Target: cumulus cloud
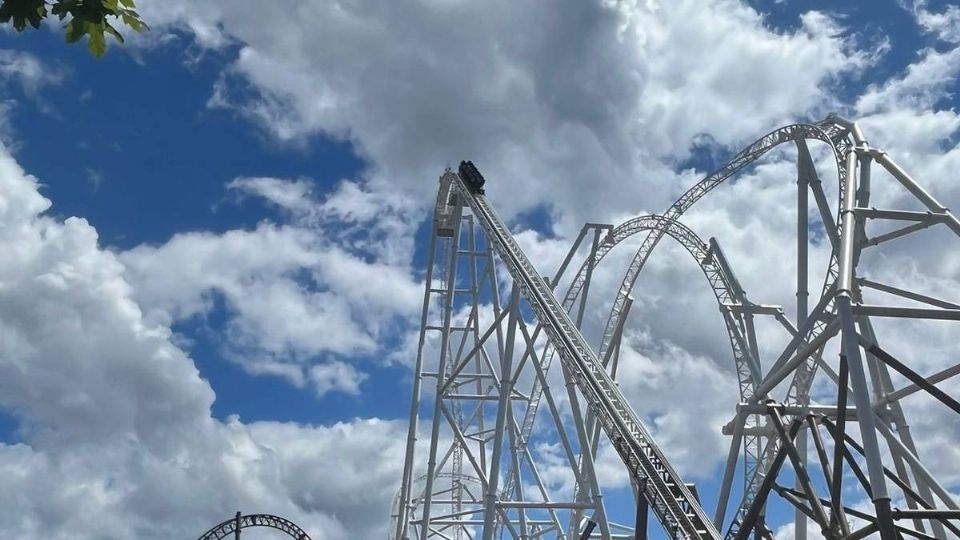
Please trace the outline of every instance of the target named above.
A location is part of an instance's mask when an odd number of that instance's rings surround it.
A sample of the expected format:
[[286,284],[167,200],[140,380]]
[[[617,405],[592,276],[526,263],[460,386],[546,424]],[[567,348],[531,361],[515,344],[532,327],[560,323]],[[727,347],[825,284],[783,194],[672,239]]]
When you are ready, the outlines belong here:
[[[808,12],[795,32],[775,32],[756,11],[735,1],[719,0],[709,2],[565,2],[560,5],[508,2],[499,4],[391,2],[312,3],[292,5],[255,2],[209,2],[200,10],[188,10],[179,4],[143,7],[155,26],[194,29],[199,44],[237,43],[239,53],[214,90],[211,105],[234,108],[280,140],[300,140],[316,133],[349,140],[368,165],[366,177],[378,192],[412,194],[417,201],[427,201],[442,166],[471,157],[491,179],[490,195],[507,215],[542,205],[554,208],[567,228],[610,215],[660,210],[679,188],[670,163],[685,156],[696,138],[707,134],[723,145],[744,139],[788,118],[822,114],[835,104],[830,91],[841,78],[854,76],[875,57],[861,51],[838,23],[823,13]],[[214,28],[223,39],[209,39]]]
[[[0,527],[9,538],[191,538],[239,510],[276,512],[299,522],[316,538],[371,537],[384,534],[384,520],[369,520],[366,513],[376,507],[385,517],[399,472],[403,424],[369,418],[319,427],[271,422],[245,424],[238,418],[219,421],[209,414],[215,394],[186,354],[171,342],[171,330],[155,318],[145,318],[132,296],[120,257],[99,247],[96,230],[81,218],[58,220],[43,214],[51,203],[37,192],[37,180],[25,174],[5,149],[0,149],[0,242],[6,255],[0,263],[0,406],[17,418],[17,442],[0,444],[0,470],[5,471],[0,493],[11,515]],[[311,373],[321,384],[351,391],[350,378],[335,371]]]
[[[638,353],[632,346],[623,348],[621,354],[620,385],[630,402],[640,414],[649,419],[653,434],[671,460],[671,464],[693,477],[705,478],[714,471],[716,456],[723,454],[725,439],[719,435],[717,427],[728,421],[731,416],[729,408],[731,397],[736,395],[736,384],[733,375],[708,358],[693,356],[677,346],[655,344],[645,347],[646,354]],[[632,337],[648,340],[637,336],[627,336],[629,344]]]
[[[9,49],[0,49],[0,87],[6,95],[10,86],[18,86],[25,96],[36,103],[40,111],[44,113],[50,112],[50,108],[43,102],[40,91],[48,87],[61,84],[66,76],[66,70],[60,66],[45,62],[32,53]],[[0,100],[0,140],[9,148],[16,148],[18,144],[16,137],[16,130],[13,125],[12,116],[18,105],[17,101],[5,97]]]
[[[238,55],[212,91],[211,106],[233,108],[280,140],[297,141],[317,133],[349,140],[368,165],[365,188],[387,200],[397,194],[409,195],[423,209],[430,203],[438,169],[465,156],[475,160],[490,180],[489,195],[503,214],[511,218],[527,208],[547,208],[557,234],[570,237],[584,220],[597,221],[662,210],[694,177],[673,170],[704,137],[729,146],[795,117],[820,116],[837,104],[830,90],[878,58],[862,50],[835,19],[818,12],[805,13],[796,31],[772,31],[755,10],[734,1],[705,3],[573,2],[558,6],[393,3],[321,5],[255,7],[245,3],[215,4],[190,18],[157,9],[152,19],[182,28],[220,28],[223,36],[239,45]],[[700,341],[696,354],[712,351],[717,365],[727,365],[727,356],[716,354],[716,343],[725,348],[721,326],[705,338],[676,325],[677,315],[652,318],[680,348]],[[535,251],[537,264],[549,272],[562,257],[565,241],[526,237],[524,246]],[[586,325],[599,325],[604,310],[591,308]],[[618,277],[615,271],[606,276],[608,295]],[[656,278],[669,278],[672,270],[665,265]],[[362,51],[362,62],[356,62],[348,51]],[[671,313],[664,302],[656,314]]]
[[1,49],[0,54],[0,76],[7,81],[14,82],[20,85],[25,92],[34,92],[46,86],[61,84],[65,76],[64,70],[44,62],[35,55],[28,52],[8,49]]
[[934,49],[921,50],[921,60],[909,65],[904,76],[885,82],[881,87],[872,87],[857,100],[856,107],[858,112],[863,115],[893,108],[908,108],[918,110],[929,109],[950,95],[946,91],[953,89],[960,59],[960,49],[952,48],[944,52],[939,52]]
[[[647,417],[658,439],[686,475],[713,473],[727,439],[719,435],[718,426],[731,418],[737,392],[729,371],[729,347],[710,291],[688,255],[665,240],[645,269],[634,292],[632,328],[639,328],[645,339],[629,343],[621,384],[636,409]],[[775,152],[699,203],[683,220],[697,232],[719,239],[751,301],[781,305],[791,319],[795,311],[795,282],[796,174],[793,148]],[[861,125],[872,144],[885,149],[948,207],[957,207],[958,195],[954,174],[957,156],[957,116],[952,110],[939,108],[950,99],[952,81],[923,74],[938,64],[949,72],[957,49],[923,50],[918,61],[887,82],[865,89],[856,106],[864,114]],[[957,278],[956,237],[940,227],[904,242],[896,242],[866,251],[860,265],[860,275],[919,292],[956,301]],[[931,374],[955,363],[957,346],[947,335],[956,323],[924,322],[908,325],[898,321],[876,321],[878,332],[885,346],[922,373]],[[956,473],[945,463],[955,458],[955,439],[960,436],[947,412],[930,400],[915,396],[904,405],[911,423],[920,432],[920,454],[949,487],[956,482]],[[627,258],[613,252],[604,263],[614,267],[598,269],[591,291],[596,309],[588,309],[586,334],[596,343]],[[919,210],[918,202],[895,180],[875,167],[872,201],[879,207]],[[758,323],[761,353],[768,366],[790,338],[776,323]],[[809,291],[819,293],[829,253],[829,243],[813,234]],[[828,160],[818,159],[818,169],[835,216],[837,195],[835,170]],[[564,243],[525,232],[520,241],[529,252],[542,257],[553,245]],[[836,341],[827,349],[831,362],[836,360]],[[879,223],[870,225],[870,235],[885,231]],[[817,210],[810,208],[810,222],[818,224]],[[677,379],[667,376],[674,365],[679,365]],[[630,371],[644,374],[629,385]],[[865,301],[891,302],[874,294]],[[957,383],[945,382],[941,385],[948,393]],[[692,387],[698,392],[692,398],[682,392]],[[815,390],[814,398],[834,399]],[[895,388],[907,384],[895,375]],[[674,390],[669,395],[658,394],[664,387]],[[813,147],[815,155],[824,149]]]
[[[930,48],[900,76],[865,89],[853,103],[838,103],[833,91],[875,61],[837,20],[817,11],[804,14],[796,30],[776,31],[754,9],[732,0],[659,2],[472,3],[354,2],[294,4],[233,1],[144,4],[145,17],[157,30],[186,31],[198,48],[237,51],[211,91],[209,106],[236,110],[278,141],[302,144],[317,135],[348,140],[367,165],[362,176],[320,194],[309,180],[243,176],[228,183],[228,192],[269,202],[282,216],[238,231],[180,233],[165,243],[113,254],[97,249],[95,231],[80,219],[56,221],[39,216],[48,204],[8,159],[10,185],[0,211],[15,257],[2,263],[17,271],[0,291],[12,298],[4,322],[4,406],[22,418],[23,445],[4,445],[0,467],[27,472],[11,490],[23,518],[11,536],[52,536],[70,526],[82,536],[128,537],[177,516],[178,536],[241,505],[272,505],[336,537],[368,537],[384,529],[386,501],[397,480],[399,425],[370,420],[319,428],[272,423],[219,422],[208,417],[213,394],[182,351],[171,344],[170,325],[225,312],[224,351],[252,373],[272,373],[323,392],[362,393],[364,358],[378,355],[419,306],[420,286],[413,277],[414,235],[431,202],[436,177],[444,165],[471,157],[488,176],[493,203],[521,229],[528,228],[523,211],[544,209],[558,240],[526,231],[520,240],[545,271],[553,269],[582,221],[607,221],[663,209],[704,170],[675,171],[703,140],[730,149],[784,121],[820,116],[836,106],[862,114],[867,135],[896,154],[949,204],[959,199],[955,186],[957,116],[950,110],[937,110],[950,87],[957,49]],[[682,251],[663,245],[642,278],[622,368],[622,387],[686,474],[707,475],[723,456],[719,425],[729,420],[736,397],[725,336],[707,287]],[[688,222],[705,237],[718,236],[754,301],[776,301],[792,314],[793,171],[784,151],[751,170],[695,209]],[[936,290],[954,290],[960,263],[927,249],[903,249],[871,269],[923,280]],[[596,339],[628,253],[598,272],[585,330]],[[916,358],[932,371],[951,353],[946,335],[930,331],[930,347]],[[953,11],[918,16],[919,23],[946,42],[954,35]],[[29,478],[63,478],[80,487],[51,496]],[[604,485],[622,486],[613,458],[605,453]],[[949,457],[949,432],[922,449]],[[102,507],[125,517],[103,524],[88,519]],[[903,200],[877,182],[875,199],[891,203]],[[823,269],[826,245],[818,244],[812,256]],[[768,353],[784,335],[769,331]],[[904,273],[908,258],[924,261]],[[834,181],[821,169],[828,192]]]
[[[226,316],[223,343],[225,353],[252,373],[284,376],[296,385],[311,383],[321,395],[334,389],[356,394],[365,375],[357,367],[330,359],[368,357],[387,348],[391,334],[404,330],[417,308],[420,291],[408,265],[394,260],[387,252],[410,242],[403,234],[412,226],[403,209],[380,200],[366,201],[367,194],[348,181],[324,200],[315,199],[309,181],[269,178],[237,178],[226,186],[245,196],[258,196],[285,210],[284,223],[262,222],[251,230],[230,230],[220,234],[207,232],[181,233],[159,246],[139,246],[120,255],[139,302],[146,307],[150,319],[166,325],[211,315],[222,301]],[[366,211],[377,204],[377,213]]]
[[926,32],[934,35],[941,40],[952,43],[960,43],[960,8],[955,5],[946,5],[943,12],[935,12],[928,9],[926,0],[919,0],[914,3],[913,9],[914,15],[918,23]]

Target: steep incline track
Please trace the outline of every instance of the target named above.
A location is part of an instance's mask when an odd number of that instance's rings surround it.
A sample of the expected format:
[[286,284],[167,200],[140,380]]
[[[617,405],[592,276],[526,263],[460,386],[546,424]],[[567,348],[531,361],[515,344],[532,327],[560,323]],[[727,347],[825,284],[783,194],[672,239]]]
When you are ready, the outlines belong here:
[[480,223],[538,318],[565,366],[573,375],[580,390],[586,398],[612,444],[639,485],[658,520],[673,538],[720,539],[720,535],[698,502],[665,457],[585,340],[555,297],[546,282],[535,269],[480,190],[471,190],[459,175],[450,172],[451,180]]

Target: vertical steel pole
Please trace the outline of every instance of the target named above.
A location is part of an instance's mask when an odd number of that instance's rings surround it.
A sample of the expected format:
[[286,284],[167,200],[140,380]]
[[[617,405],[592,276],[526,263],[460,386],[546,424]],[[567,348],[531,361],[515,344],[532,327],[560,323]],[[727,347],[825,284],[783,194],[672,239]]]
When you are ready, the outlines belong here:
[[[481,277],[477,271],[478,251],[474,220],[471,219],[468,224],[468,248],[471,253],[469,269],[471,288],[471,301],[473,305],[474,321],[476,331],[474,335],[474,346],[480,348],[479,329],[480,282]],[[483,370],[483,353],[478,349],[474,363],[477,374]],[[480,410],[476,420],[478,429],[482,432],[484,427],[483,401],[478,406]],[[479,458],[484,467],[486,463],[485,444],[479,446]],[[483,381],[478,376],[475,388],[478,395],[483,393]],[[492,257],[486,257],[488,266],[485,271],[494,274]],[[501,332],[501,326],[497,323],[496,330],[499,338]],[[495,319],[500,315],[498,308],[494,313]],[[495,290],[491,288],[491,295],[496,294]],[[499,342],[498,347],[503,345]]]
[[512,413],[511,397],[512,391],[512,359],[517,326],[519,317],[519,303],[520,291],[518,283],[514,283],[510,298],[508,322],[504,355],[501,359],[499,390],[499,399],[487,491],[485,498],[484,524],[482,535],[483,540],[492,540],[496,526],[496,503],[507,415]]
[[640,485],[638,491],[636,498],[637,502],[636,517],[634,535],[634,540],[647,540],[648,532],[648,524],[649,504],[643,492],[646,489],[646,485]]
[[435,250],[435,244],[437,236],[436,223],[434,223],[428,249],[428,259],[417,356],[415,366],[404,465],[398,509],[398,521],[394,540],[404,540],[407,534],[409,497],[412,486],[412,480],[413,460],[417,438],[419,411],[421,393],[423,358],[427,320],[431,295]]
[[426,540],[430,530],[429,524],[432,500],[433,485],[436,473],[436,459],[440,434],[441,412],[443,401],[443,389],[445,381],[446,366],[449,349],[449,340],[454,298],[456,288],[457,266],[459,246],[461,231],[461,218],[462,206],[458,203],[454,215],[455,227],[450,247],[443,303],[443,320],[440,355],[437,371],[437,384],[434,404],[432,429],[427,471],[422,518],[421,540]]
[[[808,199],[808,173],[806,169],[813,164],[800,158],[798,162],[798,175],[797,179],[798,191],[798,199],[797,210],[798,214],[797,233],[797,286],[796,297],[797,305],[796,325],[799,329],[806,321],[808,313],[808,236],[809,232],[808,213],[809,204]],[[806,150],[805,144],[801,153]]]
[[[484,244],[487,263],[486,275],[489,282],[489,294],[494,316],[500,317],[501,313],[499,281],[496,272],[494,253],[492,241],[489,237],[484,236]],[[498,346],[498,351],[502,362],[506,349],[504,334],[501,324],[496,324],[496,334]],[[480,446],[481,461],[484,467],[488,466],[486,447],[490,439],[486,439]],[[486,406],[482,401],[479,407],[482,409]],[[484,425],[482,420],[479,425]],[[491,375],[493,370],[490,366]],[[481,410],[481,416],[484,414]],[[510,309],[509,305],[506,309]]]
[[234,536],[235,540],[240,540],[241,530],[241,513],[242,512],[238,511],[235,516],[234,527]]
[[[856,194],[856,206],[863,208],[869,207],[869,203],[871,188],[871,163],[872,159],[869,153],[863,152],[858,156],[859,166],[859,184]],[[867,350],[864,358],[869,371],[872,388],[873,402],[881,402],[884,396],[884,390],[880,372],[882,364]],[[865,224],[857,228],[854,257],[854,264],[858,263],[862,247],[866,245]],[[862,302],[862,295],[858,283],[854,281],[852,295],[855,302]],[[864,332],[864,323],[869,324],[869,319],[864,316],[857,318],[858,327]]]
[[[521,477],[521,464],[518,445],[518,440],[517,427],[515,422],[511,421],[508,427],[511,458],[513,468],[517,479],[514,488],[516,491],[516,500],[520,501],[524,501],[523,483]],[[525,510],[522,507],[517,509],[520,529],[520,540],[526,540],[530,539]],[[513,387],[513,382],[511,382],[511,390]],[[521,320],[519,324],[525,324]]]
[[865,454],[873,501],[876,511],[880,534],[883,540],[893,540],[897,538],[892,517],[890,496],[887,491],[877,433],[877,424],[874,418],[857,331],[851,308],[855,262],[855,245],[858,224],[855,212],[857,152],[852,149],[847,156],[847,183],[843,199],[840,258],[836,305],[841,324],[842,350],[848,361],[853,392]]
[[[813,167],[807,147],[798,143],[797,178],[797,272],[796,295],[796,323],[799,328],[805,323],[808,312],[808,183],[809,169]],[[807,540],[807,517],[800,509],[795,509],[795,539],[800,540]],[[800,431],[796,441],[796,448],[803,466],[807,465],[807,450],[806,431]],[[799,492],[803,487],[798,476],[794,485]]]

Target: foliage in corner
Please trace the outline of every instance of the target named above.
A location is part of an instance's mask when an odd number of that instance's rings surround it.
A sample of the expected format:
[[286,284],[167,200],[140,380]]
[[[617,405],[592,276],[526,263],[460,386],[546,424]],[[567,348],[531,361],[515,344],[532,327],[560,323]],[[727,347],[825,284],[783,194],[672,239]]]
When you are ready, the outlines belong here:
[[56,16],[62,21],[66,20],[65,35],[67,43],[74,43],[80,40],[84,35],[88,36],[88,50],[97,57],[103,56],[107,48],[105,34],[110,34],[121,44],[124,40],[123,35],[110,23],[118,20],[138,33],[149,29],[135,10],[134,0],[0,0],[0,24],[12,23],[14,30],[23,31],[28,26],[39,28],[43,20],[49,16]]

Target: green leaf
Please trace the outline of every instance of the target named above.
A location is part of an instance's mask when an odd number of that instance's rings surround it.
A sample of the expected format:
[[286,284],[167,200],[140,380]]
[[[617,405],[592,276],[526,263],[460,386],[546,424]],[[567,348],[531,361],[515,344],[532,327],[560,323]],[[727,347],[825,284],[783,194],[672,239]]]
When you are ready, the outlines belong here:
[[108,33],[114,36],[120,43],[124,43],[124,39],[120,33],[111,25],[107,22],[104,22],[104,30]]
[[110,34],[119,42],[123,43],[125,39],[119,28],[129,28],[137,32],[142,32],[150,29],[137,12],[135,0],[0,0],[0,29],[4,24],[22,33],[28,26],[41,29],[44,19],[56,17],[63,23],[65,40],[69,43],[75,43],[88,36],[87,46],[91,53],[98,57],[104,55],[108,47],[106,34]]
[[3,0],[0,3],[0,19],[4,22],[11,21],[14,28],[18,31],[24,30],[28,23],[35,28],[39,27],[42,20],[46,15],[46,9],[44,0]]
[[84,29],[84,23],[76,19],[72,19],[66,26],[65,33],[65,38],[68,43],[74,43],[81,39],[85,32]]
[[94,23],[87,23],[88,45],[89,51],[96,57],[101,57],[106,51],[106,42],[104,36],[104,29],[102,25]]
[[135,17],[129,15],[124,13],[121,16],[124,23],[135,31],[140,32],[146,29],[146,25],[141,21]]

